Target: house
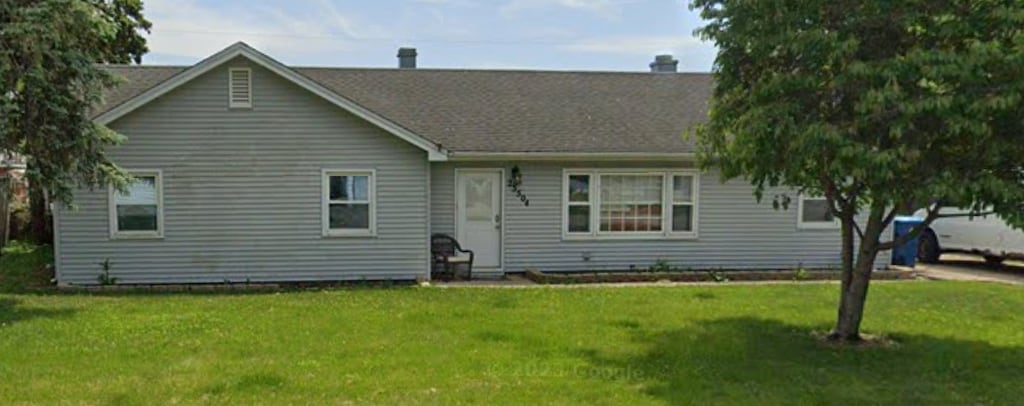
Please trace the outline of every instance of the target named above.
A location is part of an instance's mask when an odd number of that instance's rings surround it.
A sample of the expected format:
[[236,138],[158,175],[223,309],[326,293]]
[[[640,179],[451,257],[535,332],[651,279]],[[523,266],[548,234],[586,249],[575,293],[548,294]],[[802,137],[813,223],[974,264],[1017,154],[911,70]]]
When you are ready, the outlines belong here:
[[95,284],[100,262],[109,259],[121,283],[198,283],[430,278],[429,235],[447,232],[476,253],[475,274],[496,275],[533,268],[549,271],[644,269],[659,259],[681,268],[779,268],[836,266],[839,262],[837,226],[817,199],[803,199],[788,211],[775,210],[769,202],[757,203],[745,181],[720,182],[718,174],[694,169],[694,144],[682,134],[705,118],[713,82],[708,74],[675,73],[675,60],[661,56],[651,66],[651,73],[415,69],[415,50],[401,50],[399,69],[291,68],[239,42],[192,66],[112,66],[109,70],[127,79],[96,109],[95,120],[127,136],[128,142],[109,151],[111,158],[138,178],[127,195],[108,189],[78,191],[75,209],[59,209],[56,216],[56,275],[61,284]]

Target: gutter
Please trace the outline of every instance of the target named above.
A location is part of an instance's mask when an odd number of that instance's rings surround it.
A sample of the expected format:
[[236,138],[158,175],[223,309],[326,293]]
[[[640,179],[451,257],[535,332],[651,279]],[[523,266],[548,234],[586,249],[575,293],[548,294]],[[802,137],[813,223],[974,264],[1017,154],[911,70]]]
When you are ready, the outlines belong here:
[[697,156],[693,153],[661,153],[639,152],[584,152],[572,153],[550,152],[449,152],[449,161],[480,161],[503,160],[532,161],[555,161],[578,160],[601,161],[668,161],[675,160],[694,161]]

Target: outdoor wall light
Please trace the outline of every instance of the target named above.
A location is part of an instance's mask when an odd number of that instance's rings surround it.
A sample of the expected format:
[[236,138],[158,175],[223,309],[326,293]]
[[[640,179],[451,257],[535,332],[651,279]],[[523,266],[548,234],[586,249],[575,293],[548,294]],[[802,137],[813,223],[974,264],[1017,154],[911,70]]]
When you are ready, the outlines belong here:
[[514,188],[518,188],[522,183],[522,175],[518,165],[514,165],[511,170],[511,184]]

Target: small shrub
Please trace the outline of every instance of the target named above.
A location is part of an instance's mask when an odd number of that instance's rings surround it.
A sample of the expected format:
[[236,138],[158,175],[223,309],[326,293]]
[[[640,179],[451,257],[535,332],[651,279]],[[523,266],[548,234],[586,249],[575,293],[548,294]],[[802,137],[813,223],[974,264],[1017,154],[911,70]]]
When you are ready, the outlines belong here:
[[712,270],[708,272],[709,280],[720,283],[724,282],[728,282],[731,280],[724,273],[718,270]]
[[671,272],[675,271],[675,268],[671,266],[669,262],[665,259],[659,258],[646,270],[649,272]]
[[793,277],[793,281],[801,281],[806,280],[810,278],[810,274],[808,270],[802,266],[799,266],[795,271]]
[[99,263],[100,267],[103,272],[98,275],[97,279],[100,285],[115,285],[119,279],[111,275],[110,272],[113,268],[113,264],[109,257],[104,260],[104,261]]

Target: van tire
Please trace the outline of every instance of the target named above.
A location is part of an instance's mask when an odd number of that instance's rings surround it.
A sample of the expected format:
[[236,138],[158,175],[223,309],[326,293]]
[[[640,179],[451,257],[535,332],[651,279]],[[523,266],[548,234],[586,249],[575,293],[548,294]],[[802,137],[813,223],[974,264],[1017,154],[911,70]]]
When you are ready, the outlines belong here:
[[990,255],[986,255],[985,254],[984,259],[986,263],[987,264],[991,266],[998,266],[1002,264],[1004,262],[1005,258],[1000,256]]
[[941,252],[936,235],[934,233],[931,229],[927,229],[919,236],[918,255],[918,259],[924,263],[937,263],[941,254]]

